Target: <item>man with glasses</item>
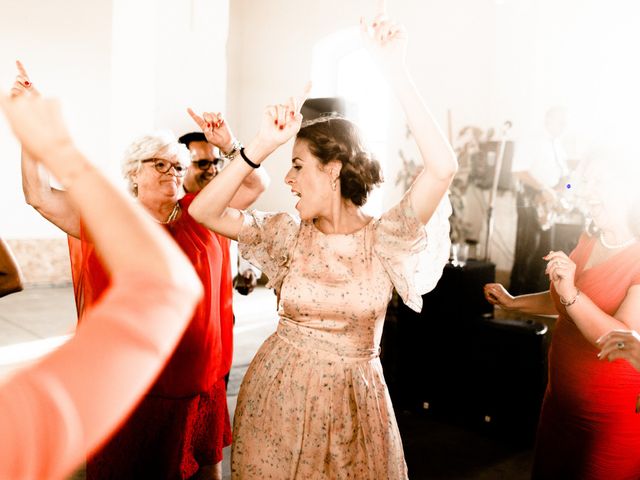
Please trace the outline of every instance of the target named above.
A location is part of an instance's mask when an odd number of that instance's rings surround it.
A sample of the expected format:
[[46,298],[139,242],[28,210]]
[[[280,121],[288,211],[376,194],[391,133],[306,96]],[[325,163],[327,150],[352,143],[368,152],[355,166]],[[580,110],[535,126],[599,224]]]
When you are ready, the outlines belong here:
[[[186,193],[196,193],[203,189],[209,182],[220,170],[224,164],[224,159],[220,158],[218,148],[207,142],[205,135],[201,132],[192,132],[186,134],[179,138],[179,142],[185,145],[190,151],[192,160],[185,177],[183,187]],[[255,198],[262,192],[258,191]]]
[[[225,161],[230,162],[237,156],[241,147],[239,142],[233,137],[227,126],[225,133],[228,140],[222,148],[225,153],[221,153],[218,147],[208,142],[203,132],[191,132],[183,135],[178,140],[188,148],[191,154],[191,163],[184,178],[183,187],[186,193],[198,194],[224,167]],[[263,169],[255,169],[247,178],[229,205],[233,208],[244,209],[249,207],[267,187],[270,179]],[[244,295],[251,293],[257,284],[257,278],[261,275],[260,271],[244,260],[237,253],[237,244],[232,242],[231,247],[232,253],[231,258],[237,258],[239,262],[232,262],[233,280],[234,286],[238,292]]]

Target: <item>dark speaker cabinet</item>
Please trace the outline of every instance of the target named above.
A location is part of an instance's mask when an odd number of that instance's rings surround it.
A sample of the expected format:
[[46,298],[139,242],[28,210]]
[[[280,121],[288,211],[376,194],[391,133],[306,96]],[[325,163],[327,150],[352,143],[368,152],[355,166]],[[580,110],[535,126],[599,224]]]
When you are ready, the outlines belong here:
[[484,262],[471,262],[462,268],[447,266],[441,280],[433,291],[423,296],[424,305],[421,313],[413,312],[400,301],[390,304],[383,339],[382,361],[393,402],[396,408],[422,411],[442,420],[466,425],[527,443],[533,440],[541,403],[547,380],[547,354],[549,335],[545,324],[532,320],[503,320],[492,318],[493,307],[484,300],[482,285],[494,281],[495,265]]

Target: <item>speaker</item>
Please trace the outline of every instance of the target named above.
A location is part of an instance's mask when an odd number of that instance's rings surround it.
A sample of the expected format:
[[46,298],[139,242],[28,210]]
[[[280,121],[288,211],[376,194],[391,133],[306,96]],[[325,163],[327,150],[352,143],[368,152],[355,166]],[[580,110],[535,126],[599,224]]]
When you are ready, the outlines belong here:
[[493,307],[484,300],[482,285],[494,281],[495,264],[471,261],[463,268],[447,265],[440,281],[434,290],[423,296],[424,307],[420,313],[413,312],[395,296],[388,309],[383,335],[381,360],[394,407],[423,412],[440,420],[480,430],[489,434],[528,445],[533,444],[540,408],[547,382],[547,358],[550,335],[544,323],[529,319],[492,319]]
[[555,251],[562,251],[568,254],[576,247],[580,236],[584,230],[584,225],[576,223],[555,223],[550,229],[550,239],[551,249]]
[[454,266],[450,263],[445,266],[441,279],[433,290],[423,296],[423,311],[427,317],[439,318],[446,316],[464,321],[466,319],[473,319],[484,316],[493,316],[493,306],[486,301],[483,292],[483,284],[495,282],[495,263],[474,260],[470,260],[462,267]]
[[[490,189],[493,183],[501,142],[497,141],[487,141],[479,144],[479,151],[471,157],[471,168],[470,179],[478,188],[485,189]],[[513,187],[512,172],[512,164],[514,152],[514,143],[508,140],[505,144],[505,149],[501,168],[498,180],[498,189],[503,190],[509,190]]]

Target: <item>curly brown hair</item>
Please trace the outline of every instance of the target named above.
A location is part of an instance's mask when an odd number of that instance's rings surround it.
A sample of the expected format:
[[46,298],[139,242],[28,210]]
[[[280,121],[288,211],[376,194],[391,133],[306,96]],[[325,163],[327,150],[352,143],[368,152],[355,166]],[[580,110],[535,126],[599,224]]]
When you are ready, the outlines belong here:
[[344,118],[335,116],[330,116],[314,120],[307,124],[303,124],[296,138],[305,141],[311,153],[324,165],[334,160],[340,161],[342,165],[340,173],[340,185],[342,197],[349,200],[358,207],[364,205],[372,188],[383,181],[380,165],[371,153],[364,148],[358,127],[352,122]]

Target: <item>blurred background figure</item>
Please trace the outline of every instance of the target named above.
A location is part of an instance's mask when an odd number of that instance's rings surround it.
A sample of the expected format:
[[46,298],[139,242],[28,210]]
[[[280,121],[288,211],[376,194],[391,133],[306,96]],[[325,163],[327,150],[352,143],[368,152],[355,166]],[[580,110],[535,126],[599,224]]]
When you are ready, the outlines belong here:
[[[548,279],[545,274],[546,263],[542,257],[553,248],[559,249],[554,243],[552,227],[577,206],[571,202],[570,187],[570,174],[576,164],[570,165],[562,140],[567,127],[567,109],[560,106],[555,106],[546,111],[544,122],[544,134],[538,138],[526,140],[516,147],[515,177],[519,180],[516,202],[517,208],[517,224],[514,260],[510,278],[510,291],[516,295],[544,290],[548,287]],[[580,230],[576,230],[574,242],[569,249],[574,247]]]

